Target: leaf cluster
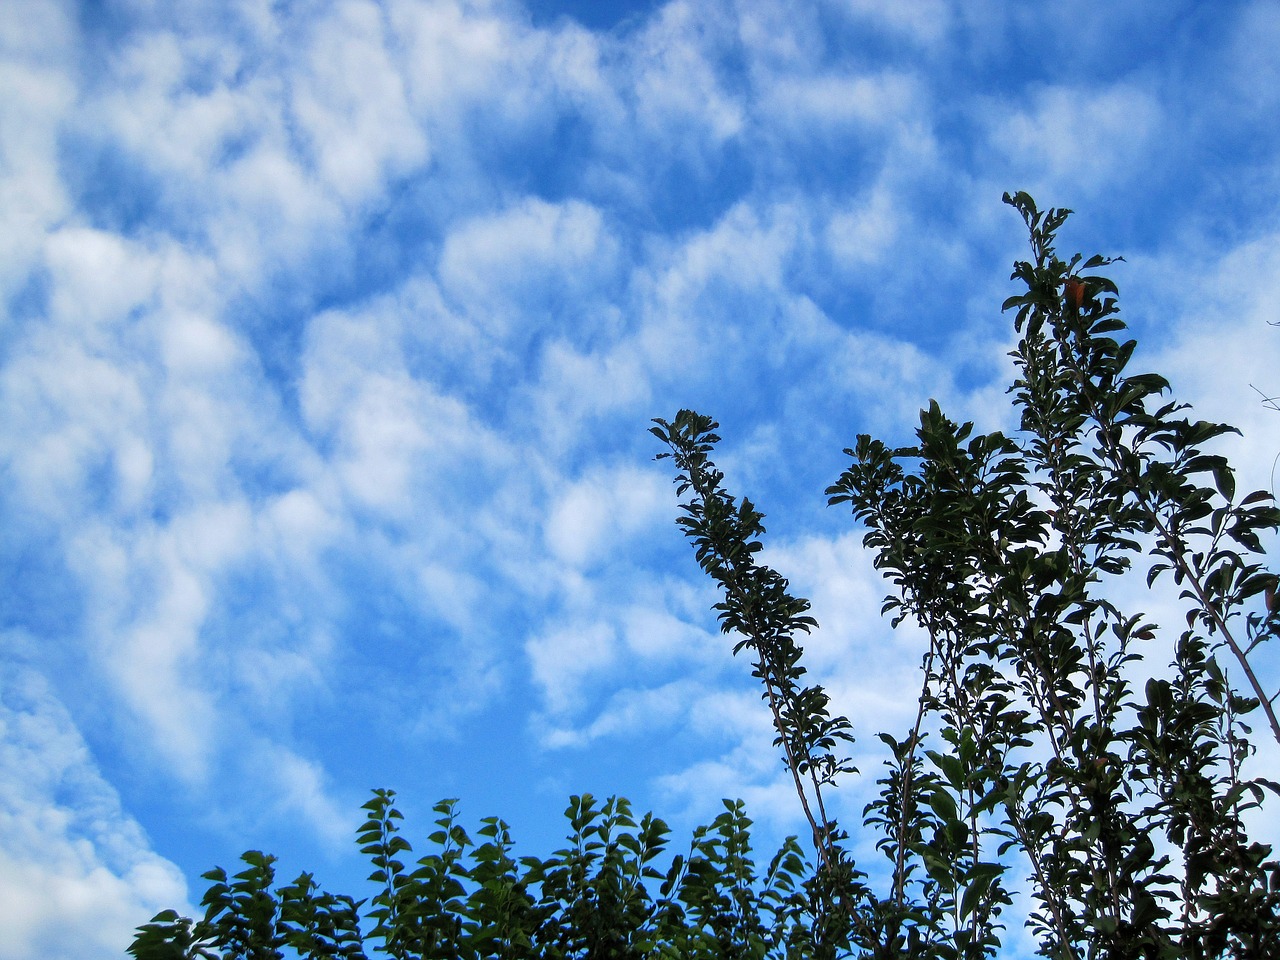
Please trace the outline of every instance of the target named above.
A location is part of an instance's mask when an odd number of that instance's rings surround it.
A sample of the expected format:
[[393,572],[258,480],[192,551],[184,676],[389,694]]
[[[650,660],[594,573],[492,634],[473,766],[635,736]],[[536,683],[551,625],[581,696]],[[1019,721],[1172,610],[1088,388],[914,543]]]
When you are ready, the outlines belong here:
[[391,790],[374,790],[356,840],[372,866],[373,894],[364,901],[320,892],[310,874],[275,888],[274,858],[253,850],[242,855],[246,869],[230,878],[219,868],[202,875],[211,882],[203,900],[205,915],[195,920],[165,910],[139,929],[128,953],[139,960],[277,960],[287,957],[416,960],[481,960],[487,958],[566,960],[628,960],[632,958],[804,958],[817,955],[812,940],[813,872],[795,839],[790,837],[762,870],[752,857],[749,820],[741,802],[724,801],[724,811],[710,824],[696,829],[686,852],[667,857],[670,829],[650,813],[636,820],[626,799],[611,798],[600,804],[591,795],[573,796],[565,812],[570,828],[567,845],[546,857],[516,857],[508,825],[496,817],[483,818],[474,842],[458,820],[457,800],[440,801],[425,855],[415,859]]
[[801,660],[803,650],[796,637],[816,626],[807,600],[791,595],[787,580],[755,557],[762,547],[763,515],[745,498],[738,502],[723,489],[723,475],[707,456],[719,439],[711,419],[683,409],[671,423],[657,418],[651,432],[670,448],[657,458],[675,460],[679,496],[691,491],[693,496],[681,503],[682,516],[676,521],[693,544],[700,567],[721,585],[723,598],[716,606],[723,632],[738,634],[734,655],[748,649],[753,658],[753,676],[761,681],[777,735],[774,745],[781,747],[811,828],[816,849],[824,863],[834,864],[838,856],[835,836],[826,815],[822,791],[842,774],[856,772],[842,749],[853,743],[852,725],[846,717],[831,714],[828,695],[820,685],[807,684]]
[[[1015,314],[1017,378],[1010,389],[1021,427],[1011,437],[950,420],[934,400],[922,411],[914,445],[896,447],[864,434],[846,452],[852,463],[827,491],[830,503],[851,507],[875,564],[893,588],[881,611],[920,625],[926,637],[915,723],[904,738],[880,734],[891,755],[863,822],[890,863],[889,888],[878,894],[861,884],[832,892],[828,913],[846,926],[830,940],[864,956],[982,957],[997,952],[1016,877],[1029,884],[1034,905],[1026,918],[1047,957],[1267,957],[1279,954],[1280,867],[1267,845],[1249,839],[1245,818],[1277,784],[1243,774],[1256,713],[1280,743],[1275,700],[1254,669],[1255,652],[1280,629],[1276,576],[1263,565],[1263,539],[1280,527],[1280,512],[1264,491],[1238,498],[1231,466],[1209,446],[1233,427],[1189,419],[1159,374],[1130,372],[1136,342],[1122,337],[1116,284],[1100,272],[1117,258],[1058,258],[1054,241],[1070,210],[1039,210],[1029,195],[1006,196],[1029,230],[1033,259],[1015,264],[1012,278],[1026,289],[1003,304]],[[721,586],[720,623],[754,653],[770,706],[792,696],[794,707],[772,710],[779,739],[822,860],[862,877],[839,845],[845,831],[809,807],[831,780],[804,781],[810,761],[811,733],[838,721],[839,741],[853,741],[848,720],[832,720],[825,695],[795,696],[804,667],[794,636],[817,626],[779,573],[756,562],[764,529],[758,509],[725,493],[711,454],[718,438],[713,420],[686,409],[653,429],[676,463],[682,526],[702,567]],[[1115,583],[1144,569],[1147,587],[1170,575],[1184,605],[1185,628],[1171,638],[1141,612],[1122,608]],[[1163,648],[1169,667],[1146,661]]]

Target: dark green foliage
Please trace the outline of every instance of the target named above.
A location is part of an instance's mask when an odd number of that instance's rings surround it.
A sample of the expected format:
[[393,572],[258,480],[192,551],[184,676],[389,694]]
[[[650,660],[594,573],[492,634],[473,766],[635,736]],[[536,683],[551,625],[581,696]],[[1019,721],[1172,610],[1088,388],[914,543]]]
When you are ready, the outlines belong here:
[[[1241,772],[1251,753],[1249,715],[1257,712],[1280,742],[1273,691],[1258,678],[1249,656],[1280,629],[1275,576],[1262,566],[1262,536],[1280,527],[1280,514],[1264,492],[1237,499],[1231,467],[1205,447],[1233,428],[1186,418],[1186,406],[1161,399],[1170,386],[1160,376],[1127,372],[1136,343],[1120,340],[1116,285],[1094,271],[1115,262],[1104,257],[1057,259],[1052,243],[1070,211],[1039,211],[1028,195],[1005,196],[1028,226],[1034,259],[1014,266],[1026,292],[1005,301],[1020,335],[1012,400],[1022,417],[1017,435],[983,434],[947,418],[935,401],[922,411],[915,445],[895,448],[864,434],[848,452],[853,463],[827,492],[832,504],[848,504],[867,530],[863,542],[894,589],[883,609],[927,632],[917,719],[905,739],[881,735],[892,756],[864,820],[891,864],[889,887],[880,896],[858,882],[828,888],[825,915],[845,925],[814,940],[868,956],[982,957],[999,949],[1010,871],[1029,878],[1035,907],[1025,922],[1039,934],[1042,954],[1055,957],[1262,957],[1279,955],[1280,868],[1266,845],[1249,840],[1243,816],[1277,785]],[[717,426],[709,417],[683,411],[653,428],[676,462],[683,526],[701,566],[721,585],[720,622],[752,653],[821,863],[861,877],[839,845],[844,833],[823,814],[822,791],[847,765],[830,751],[853,736],[846,720],[832,717],[820,687],[801,687],[800,649],[793,637],[816,626],[780,574],[755,562],[764,528],[759,510],[726,494],[711,458]],[[1143,574],[1149,587],[1167,573],[1181,590],[1186,628],[1165,647],[1174,675],[1145,664],[1135,640],[1158,652],[1158,627],[1115,603],[1114,578]]]
[[[807,677],[799,638],[818,626],[782,575],[759,562],[764,514],[729,494],[713,461],[717,423],[688,409],[652,428],[675,465],[683,527],[702,569],[720,585],[719,621],[751,660],[817,854],[811,867],[792,838],[761,872],[749,856],[749,822],[739,802],[695,834],[688,853],[664,860],[668,828],[649,814],[636,822],[626,801],[572,798],[569,844],[547,858],[514,858],[506,824],[487,818],[477,847],[457,822],[455,801],[441,802],[429,853],[412,864],[390,791],[375,791],[357,841],[374,866],[363,935],[359,902],[318,892],[309,874],[273,891],[272,858],[250,852],[235,878],[213,870],[200,921],[165,912],[140,929],[130,953],[139,958],[365,957],[422,958],[832,958],[978,960],[1001,950],[1007,911],[1036,933],[1040,955],[1068,960],[1280,959],[1280,863],[1245,828],[1249,813],[1280,785],[1247,773],[1255,716],[1280,743],[1275,691],[1258,675],[1251,657],[1280,631],[1277,577],[1262,565],[1264,539],[1280,528],[1280,513],[1266,492],[1238,497],[1232,469],[1208,446],[1233,428],[1189,419],[1159,375],[1128,372],[1136,343],[1122,339],[1115,283],[1094,271],[1114,263],[1105,257],[1058,259],[1052,244],[1069,211],[1041,211],[1022,193],[1006,197],[1029,229],[1033,258],[1013,270],[1026,292],[1007,299],[1019,337],[1012,401],[1021,418],[1013,437],[953,421],[930,401],[911,446],[894,447],[863,434],[848,451],[850,466],[826,493],[865,526],[864,544],[893,589],[882,610],[920,625],[926,637],[916,717],[906,735],[878,734],[889,755],[862,823],[886,858],[884,889],[875,890],[847,850],[848,834],[827,813],[827,798],[851,765],[852,726]],[[1121,604],[1120,577],[1152,587],[1167,576],[1178,590],[1182,616],[1173,634]]]
[[805,670],[799,663],[803,651],[794,638],[817,625],[807,613],[808,601],[790,596],[786,579],[754,559],[761,545],[763,515],[745,498],[739,505],[721,488],[722,475],[707,456],[718,440],[711,419],[683,410],[672,424],[659,419],[651,432],[672,449],[658,457],[675,460],[679,495],[693,490],[693,497],[680,506],[685,515],[677,521],[694,544],[698,562],[723,588],[724,600],[716,606],[724,633],[737,633],[742,639],[734,646],[734,654],[748,648],[754,658],[752,675],[761,680],[777,734],[775,745],[781,747],[813,834],[814,843],[825,864],[837,856],[837,846],[826,816],[822,788],[835,782],[837,775],[854,770],[847,759],[833,753],[840,743],[853,743],[851,725],[845,717],[829,715],[827,695],[821,687],[803,685]]
[[[1274,610],[1245,614],[1248,604],[1277,583],[1262,567],[1260,534],[1275,530],[1280,517],[1266,493],[1237,500],[1231,468],[1201,447],[1232,428],[1183,418],[1185,406],[1158,399],[1169,386],[1160,376],[1126,372],[1135,344],[1109,336],[1121,330],[1114,283],[1102,276],[1077,274],[1113,262],[1101,257],[1063,262],[1054,255],[1053,238],[1068,212],[1040,212],[1025,194],[1006,198],[1025,217],[1036,259],[1014,268],[1028,293],[1006,300],[1022,338],[1014,355],[1020,374],[1011,391],[1022,418],[1020,436],[973,435],[972,424],[955,425],[933,404],[922,414],[917,446],[892,450],[865,435],[849,453],[855,462],[828,492],[833,503],[848,503],[869,529],[865,541],[897,590],[889,608],[924,625],[931,638],[922,700],[942,719],[944,738],[976,745],[975,759],[952,752],[976,787],[967,800],[1004,793],[986,830],[1026,859],[1039,908],[1032,918],[1048,955],[1157,956],[1258,955],[1275,947],[1276,891],[1269,888],[1268,847],[1248,841],[1241,817],[1274,783],[1242,779],[1241,764],[1251,751],[1244,716],[1258,709],[1280,741],[1273,707],[1247,656],[1278,629]],[[1130,684],[1144,673],[1133,640],[1155,641],[1157,629],[1111,602],[1105,584],[1150,556],[1148,586],[1169,570],[1182,590],[1188,628],[1172,643],[1175,679],[1147,679],[1142,700]],[[1232,688],[1220,651],[1241,670],[1247,694]],[[1074,306],[1060,293],[1067,283],[1083,284],[1082,304]]]
[[803,958],[816,955],[811,936],[813,900],[805,886],[812,869],[791,837],[760,874],[750,852],[750,824],[740,803],[725,802],[725,810],[711,825],[697,829],[687,853],[664,860],[669,832],[665,823],[649,814],[636,821],[626,800],[614,797],[599,806],[591,795],[574,796],[566,813],[571,828],[568,845],[545,859],[511,857],[512,841],[506,824],[495,818],[483,819],[477,846],[457,821],[456,800],[441,801],[426,855],[409,864],[413,849],[401,833],[392,790],[378,790],[364,807],[369,814],[356,839],[374,868],[369,878],[376,888],[363,917],[367,931],[362,933],[359,912],[366,902],[321,893],[308,873],[273,891],[273,858],[251,851],[242,857],[248,868],[229,880],[222,869],[209,871],[205,918],[193,921],[166,910],[140,929],[128,952],[139,960],[271,960],[284,957],[419,960],[523,958],[546,960],[625,960],[629,958]]

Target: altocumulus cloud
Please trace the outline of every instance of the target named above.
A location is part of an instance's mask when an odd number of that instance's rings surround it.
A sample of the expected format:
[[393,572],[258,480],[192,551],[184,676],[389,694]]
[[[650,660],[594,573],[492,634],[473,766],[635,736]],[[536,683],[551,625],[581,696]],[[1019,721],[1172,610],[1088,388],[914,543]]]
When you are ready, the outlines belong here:
[[440,795],[461,796],[472,815],[502,814],[531,847],[555,841],[568,792],[625,793],[681,825],[716,812],[720,796],[745,796],[767,839],[800,827],[755,693],[708,611],[715,599],[671,525],[675,500],[646,423],[690,405],[724,422],[723,469],[771,515],[770,557],[815,604],[812,668],[858,725],[862,779],[844,790],[839,809],[856,817],[878,764],[873,733],[906,713],[919,642],[879,621],[880,584],[847,522],[820,501],[856,431],[906,438],[919,405],[935,396],[955,414],[1002,426],[1009,328],[997,311],[1023,240],[999,193],[1016,187],[1081,211],[1063,246],[1127,256],[1117,273],[1142,354],[1209,416],[1241,422],[1242,485],[1270,486],[1280,422],[1247,387],[1275,390],[1278,158],[1277,7],[1270,2],[1085,2],[1051,9],[998,0],[983,3],[741,0],[593,5],[509,0],[350,0],[330,4],[13,0],[0,18],[0,374],[4,607],[0,701],[0,957],[118,957],[134,928],[162,906],[182,906],[200,871],[260,846],[335,888],[360,889],[349,837],[366,787],[394,786],[419,815]]
[[[5,902],[5,956],[15,958],[113,954],[119,951],[120,931],[134,924],[139,914],[185,902],[185,880],[174,864],[153,852],[140,825],[122,809],[118,794],[102,775],[70,715],[37,672],[9,663],[4,668],[0,702],[0,821],[6,841],[0,853],[0,892]],[[11,638],[6,638],[6,653],[12,653]]]

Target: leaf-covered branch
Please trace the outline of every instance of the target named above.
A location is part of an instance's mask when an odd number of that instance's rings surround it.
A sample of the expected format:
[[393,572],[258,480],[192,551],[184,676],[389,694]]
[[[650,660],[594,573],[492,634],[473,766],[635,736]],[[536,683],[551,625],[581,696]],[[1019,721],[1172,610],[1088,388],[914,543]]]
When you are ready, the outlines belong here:
[[835,752],[839,745],[853,743],[852,726],[845,717],[831,715],[828,696],[821,686],[803,684],[802,649],[795,638],[816,626],[807,600],[790,595],[788,580],[756,560],[764,531],[763,516],[748,499],[738,502],[722,488],[723,475],[708,457],[718,439],[714,421],[688,410],[681,410],[671,423],[657,418],[651,432],[670,448],[658,458],[671,458],[676,463],[678,495],[693,494],[681,504],[680,526],[693,544],[700,567],[721,585],[724,599],[716,605],[723,632],[739,635],[734,654],[748,648],[754,657],[753,675],[762,681],[777,735],[775,745],[781,747],[813,836],[815,847],[823,864],[834,865],[840,857],[836,832],[826,813],[822,789],[853,768],[848,758]]

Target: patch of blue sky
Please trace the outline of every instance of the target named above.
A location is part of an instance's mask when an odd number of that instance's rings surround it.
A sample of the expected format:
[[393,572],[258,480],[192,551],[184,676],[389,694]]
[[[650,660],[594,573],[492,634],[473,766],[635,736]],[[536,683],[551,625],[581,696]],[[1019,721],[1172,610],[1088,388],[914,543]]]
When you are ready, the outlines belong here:
[[53,676],[72,678],[78,658],[72,647],[49,642],[49,638],[73,636],[83,627],[85,597],[67,561],[65,545],[53,538],[46,524],[23,524],[17,511],[6,508],[7,534],[0,549],[0,573],[6,586],[0,601],[0,623],[5,624],[0,645],[4,657],[33,662],[50,669]]
[[657,0],[534,0],[525,6],[534,26],[543,27],[555,27],[566,17],[589,30],[600,31],[634,28],[661,5]]
[[[154,230],[163,205],[163,186],[158,177],[138,162],[138,158],[111,142],[100,142],[101,134],[71,133],[62,139],[58,164],[80,214],[88,226],[131,237]],[[166,231],[181,232],[185,218],[172,217],[172,211],[165,211]]]

